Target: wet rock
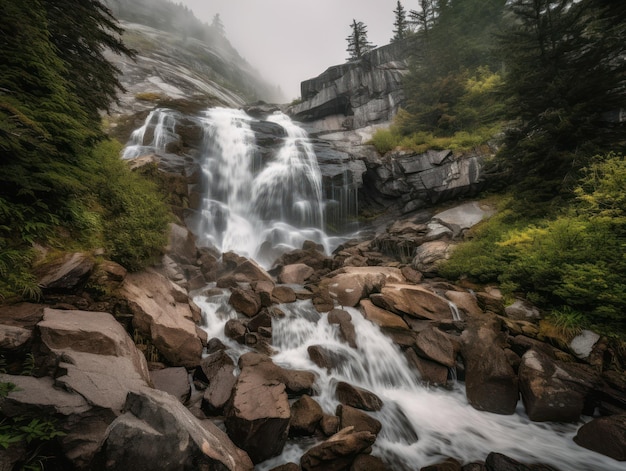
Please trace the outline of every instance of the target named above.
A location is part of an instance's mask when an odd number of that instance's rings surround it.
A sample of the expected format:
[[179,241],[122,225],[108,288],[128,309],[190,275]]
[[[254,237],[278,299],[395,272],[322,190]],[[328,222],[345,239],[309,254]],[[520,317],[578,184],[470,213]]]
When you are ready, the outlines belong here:
[[460,462],[453,458],[449,458],[444,461],[440,463],[435,464],[420,468],[420,471],[461,471],[462,467]]
[[329,372],[334,369],[338,369],[343,364],[350,361],[349,357],[343,353],[338,351],[332,350],[326,347],[318,345],[312,345],[307,348],[307,352],[310,359],[318,366],[325,369]]
[[291,405],[291,418],[289,432],[289,436],[309,436],[314,434],[318,426],[324,415],[320,405],[308,395],[304,395]]
[[68,253],[61,258],[40,266],[37,268],[38,274],[38,284],[43,290],[66,291],[77,290],[86,281],[94,267],[94,262],[86,253]]
[[522,397],[529,418],[534,421],[544,421],[573,422],[579,420],[585,404],[585,398],[594,385],[590,382],[596,378],[588,378],[581,368],[577,368],[573,365],[567,365],[551,358],[547,354],[534,350],[529,350],[523,355],[519,369],[519,380]]
[[409,330],[408,324],[398,315],[375,305],[369,300],[361,300],[360,305],[364,317],[368,320],[379,326],[384,331],[389,329],[402,330]]
[[355,432],[350,426],[340,431],[323,442],[306,451],[301,459],[300,464],[303,471],[339,471],[348,468],[355,459],[357,455],[369,449],[376,439],[375,435],[368,432]]
[[255,316],[261,310],[261,299],[259,295],[252,290],[237,288],[231,288],[232,293],[228,302],[235,310],[249,317]]
[[574,441],[581,446],[610,457],[619,461],[626,461],[626,414],[621,414],[612,416],[596,418],[580,427]]
[[464,359],[465,369],[466,393],[469,402],[474,408],[500,414],[514,414],[519,395],[517,376],[508,361],[503,349],[504,339],[499,333],[499,325],[497,319],[493,316],[484,315],[479,317],[472,317],[461,337],[462,345],[461,353]]
[[431,327],[418,333],[414,347],[418,355],[430,360],[440,363],[447,367],[453,367],[455,364],[456,356],[459,349],[458,343],[449,336],[437,328]]
[[349,313],[345,311],[337,309],[334,309],[328,313],[328,320],[329,324],[334,324],[339,325],[341,337],[351,348],[357,348],[356,338],[356,334],[354,326],[352,323],[352,319]]
[[225,469],[232,471],[252,471],[253,466],[248,456],[234,445],[230,439],[218,428],[210,422],[200,422],[178,401],[168,394],[154,390],[147,390],[137,394],[133,393],[129,394],[125,407],[126,413],[114,421],[109,428],[106,439],[92,466],[94,470],[142,469],[167,470]]
[[451,319],[452,315],[448,301],[423,287],[419,286],[403,284],[389,283],[382,288],[380,296],[371,297],[372,302],[381,308],[386,309],[399,314],[406,314],[412,317],[433,320],[438,320]]
[[309,266],[305,264],[300,263],[298,264],[294,264],[283,266],[278,277],[279,282],[285,284],[290,284],[303,285],[315,272],[315,270]]
[[323,433],[327,436],[331,436],[339,431],[339,425],[340,419],[334,415],[325,414],[320,422],[320,426]]
[[277,286],[273,289],[272,293],[272,297],[276,302],[281,303],[290,303],[295,302],[297,298],[295,293],[293,289],[287,286],[281,286]]
[[237,319],[229,319],[226,323],[224,327],[224,332],[225,336],[234,340],[242,344],[245,342],[245,336],[247,331],[246,326],[244,323]]
[[382,427],[381,422],[371,416],[367,413],[359,409],[346,405],[339,404],[337,407],[336,414],[340,418],[339,428],[343,429],[347,427],[354,427],[354,431],[358,432],[363,431],[367,431],[375,435],[379,433]]
[[156,389],[169,393],[178,399],[181,403],[185,404],[188,400],[191,394],[191,387],[187,370],[183,367],[175,367],[173,368],[166,368],[159,370],[154,370],[150,371],[150,377],[155,388]]
[[391,471],[391,468],[387,467],[381,459],[377,457],[367,454],[359,454],[355,459],[350,467],[350,471]]
[[248,322],[247,327],[250,332],[259,332],[260,329],[265,328],[270,329],[272,326],[272,317],[267,310],[262,310],[259,314],[255,316]]
[[413,365],[418,371],[422,380],[427,383],[438,385],[446,385],[448,376],[448,368],[442,364],[419,357],[413,349],[407,349],[405,353],[409,362],[409,365]]
[[193,367],[199,364],[203,347],[202,342],[197,333],[194,321],[194,313],[188,301],[187,295],[178,286],[155,271],[151,270],[141,272],[128,275],[120,291],[120,296],[126,299],[133,315],[133,326],[144,336],[149,339],[168,362],[173,366]]
[[345,382],[338,382],[336,388],[335,394],[337,398],[342,404],[368,411],[377,411],[381,409],[383,404],[380,398],[372,392],[362,388],[351,385]]
[[299,465],[295,463],[291,462],[290,463],[286,463],[273,468],[269,471],[300,471],[301,469]]
[[487,457],[485,461],[485,464],[488,471],[558,471],[556,469],[546,465],[537,464],[527,465],[521,463],[505,455],[491,452]]
[[290,394],[310,394],[315,380],[315,376],[312,372],[303,370],[292,370],[280,367],[274,363],[269,356],[261,353],[250,352],[240,356],[238,364],[241,370],[246,367],[255,368],[258,374],[263,375],[265,378],[278,381],[284,384],[287,390]]
[[456,305],[459,310],[467,314],[472,315],[479,315],[483,314],[483,312],[478,305],[475,295],[468,292],[452,291],[445,291],[445,297]]
[[229,435],[233,442],[247,452],[254,463],[259,463],[273,456],[280,454],[287,440],[290,417],[290,409],[284,384],[273,378],[268,378],[255,366],[243,366],[234,388],[231,402],[227,408],[225,424]]
[[323,253],[323,247],[321,250],[313,244],[308,244],[301,249],[292,251],[284,254],[275,261],[275,266],[284,266],[296,264],[303,264],[310,267],[316,271],[318,271],[332,267],[332,259]]

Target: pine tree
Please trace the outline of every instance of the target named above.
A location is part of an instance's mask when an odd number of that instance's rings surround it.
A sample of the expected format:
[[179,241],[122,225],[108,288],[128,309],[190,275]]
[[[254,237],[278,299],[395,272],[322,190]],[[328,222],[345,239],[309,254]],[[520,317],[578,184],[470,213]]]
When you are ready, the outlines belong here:
[[506,132],[506,145],[502,155],[511,176],[518,180],[525,180],[525,186],[535,188],[540,184],[554,192],[562,188],[570,176],[594,154],[607,149],[617,149],[623,139],[623,128],[609,126],[603,119],[603,113],[623,107],[626,84],[626,34],[623,24],[625,7],[600,0],[515,0],[510,6],[514,21],[501,38],[502,56],[507,70],[505,94],[508,98],[509,117],[516,123]]
[[353,23],[350,25],[351,29],[351,34],[346,39],[348,43],[347,53],[348,51],[351,56],[346,60],[351,61],[360,59],[365,53],[377,47],[367,40],[367,28],[364,23],[353,19]]
[[402,40],[406,38],[409,30],[406,15],[406,11],[403,6],[401,2],[398,0],[396,9],[394,10],[395,18],[394,24],[395,28],[393,31],[394,35],[390,42]]
[[217,13],[213,18],[211,26],[215,31],[215,32],[221,36],[225,36],[225,28],[222,21],[219,13]]

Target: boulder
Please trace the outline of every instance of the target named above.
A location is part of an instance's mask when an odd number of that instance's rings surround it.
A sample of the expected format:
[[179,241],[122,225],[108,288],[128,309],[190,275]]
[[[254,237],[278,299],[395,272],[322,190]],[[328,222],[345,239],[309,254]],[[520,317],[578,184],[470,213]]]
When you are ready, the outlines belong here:
[[290,408],[284,384],[273,378],[268,378],[254,366],[244,366],[241,371],[233,390],[232,398],[226,412],[225,425],[229,435],[235,444],[247,452],[254,463],[259,463],[273,456],[280,454],[287,440],[290,417]]
[[340,431],[325,441],[307,450],[301,458],[300,465],[303,471],[338,471],[348,469],[351,464],[359,454],[364,452],[370,448],[376,439],[376,436],[367,431],[359,432],[355,432],[351,426]]
[[32,338],[32,331],[21,327],[0,324],[0,349],[7,350],[16,350],[25,346]]
[[187,370],[183,366],[150,371],[150,376],[152,383],[156,389],[166,392],[177,398],[180,402],[184,404],[189,400],[191,393],[191,387]]
[[339,404],[337,407],[336,414],[339,418],[339,428],[343,429],[347,427],[353,427],[355,432],[367,431],[375,435],[379,433],[382,427],[381,422],[371,416],[367,413],[359,409],[346,405]]
[[445,297],[450,301],[456,305],[459,310],[467,314],[472,315],[479,315],[483,313],[479,306],[475,296],[471,293],[467,292],[454,291],[450,290],[445,292]]
[[433,240],[435,241],[426,242],[420,245],[416,250],[412,263],[412,267],[421,273],[430,274],[437,273],[438,266],[444,261],[449,258],[454,246],[449,241],[443,240]]
[[82,253],[69,253],[58,259],[52,261],[37,267],[38,279],[38,284],[43,290],[64,291],[77,291],[87,279],[94,267],[94,262],[88,254]]
[[185,227],[172,223],[169,228],[168,246],[167,246],[166,250],[170,257],[180,263],[187,264],[191,264],[195,263],[198,257],[198,249],[196,245],[196,237]]
[[587,359],[591,354],[595,346],[600,339],[600,335],[592,331],[585,329],[579,334],[571,340],[569,344],[569,348],[578,358],[583,359]]
[[383,404],[380,398],[372,392],[360,387],[354,386],[348,383],[341,381],[337,383],[335,394],[340,403],[360,409],[368,411],[377,411],[381,409]]
[[[328,289],[330,296],[338,302],[341,306],[350,307],[356,306],[360,300],[375,292],[379,292],[386,280],[385,276],[374,271],[369,270],[365,273],[342,273],[335,276],[331,279],[328,285]],[[351,271],[362,267],[350,267]]]
[[19,327],[32,331],[37,323],[40,322],[43,317],[43,312],[46,305],[29,303],[19,303],[17,304],[0,306],[0,325],[3,325]]
[[350,357],[341,351],[333,350],[327,347],[319,345],[310,345],[307,349],[308,355],[312,362],[321,368],[326,369],[328,372],[339,369],[341,366],[350,361]]
[[418,333],[416,338],[414,347],[418,355],[441,364],[447,367],[454,367],[456,360],[456,356],[460,346],[451,337],[435,327],[429,327]]
[[261,310],[261,298],[255,291],[247,289],[237,288],[231,288],[232,293],[228,302],[235,310],[249,317],[255,316]]
[[302,285],[315,273],[314,269],[307,265],[302,263],[297,263],[299,264],[294,264],[283,266],[278,277],[278,282],[285,284],[291,284]]
[[227,435],[211,422],[199,422],[180,402],[170,395],[156,390],[147,390],[140,393],[129,393],[125,407],[126,413],[115,420],[108,429],[107,436],[100,451],[96,456],[91,469],[98,470],[138,469],[166,471],[171,470],[223,469],[233,471],[253,471],[253,465],[248,456],[234,445]]
[[372,302],[381,308],[386,309],[399,314],[406,314],[412,317],[423,319],[436,320],[445,320],[452,319],[452,314],[448,301],[423,287],[413,285],[393,283],[388,283],[381,290],[380,296],[372,297]]
[[329,324],[335,324],[339,326],[341,337],[351,348],[357,348],[355,327],[353,326],[351,316],[348,312],[338,309],[334,309],[328,313],[328,320]]
[[449,458],[444,461],[435,464],[420,468],[420,471],[462,471],[462,466],[460,462],[453,458]]
[[414,349],[411,348],[406,350],[405,354],[410,365],[414,366],[420,374],[422,381],[432,384],[439,385],[446,385],[447,383],[449,369],[445,366],[439,363],[425,359],[417,355]]
[[350,471],[391,471],[391,468],[387,467],[381,459],[377,457],[373,456],[369,454],[359,454],[354,460],[350,468]]
[[589,376],[580,368],[555,360],[545,353],[532,349],[523,354],[519,370],[519,383],[523,401],[529,418],[534,421],[574,422],[578,421],[585,405],[585,398],[593,386],[594,378]]
[[492,452],[487,457],[485,461],[486,469],[489,471],[558,471],[553,468],[545,465],[537,464],[525,465],[503,454]]
[[519,320],[537,320],[541,318],[541,314],[538,308],[528,301],[523,299],[517,299],[510,305],[505,307],[504,311],[506,316],[512,319]]
[[229,319],[225,324],[224,328],[224,332],[225,336],[234,340],[239,343],[243,344],[245,341],[245,337],[247,330],[246,325],[241,320],[237,319]]
[[312,372],[303,370],[290,370],[279,366],[274,363],[269,356],[261,353],[252,352],[242,355],[239,359],[238,365],[241,370],[246,367],[255,368],[256,372],[269,380],[275,380],[285,385],[287,391],[291,394],[310,394],[315,380],[315,376]]
[[401,316],[381,308],[373,304],[371,300],[364,299],[360,303],[360,307],[364,318],[379,326],[384,333],[387,330],[410,330],[408,324],[403,320]]
[[338,432],[339,428],[339,419],[336,415],[325,414],[320,422],[321,429],[325,436],[331,436]]
[[200,363],[203,346],[196,330],[196,325],[193,321],[195,315],[187,299],[186,293],[175,284],[152,269],[128,275],[120,291],[120,296],[125,298],[133,315],[133,325],[143,336],[147,337],[169,363],[174,366],[194,367]]
[[596,418],[580,427],[574,441],[579,445],[612,458],[619,461],[626,461],[626,414],[621,414],[612,416]]
[[279,285],[274,288],[272,292],[272,298],[280,304],[283,303],[291,303],[296,301],[297,299],[295,291],[291,288],[283,285]]
[[210,415],[223,412],[225,406],[231,397],[232,389],[236,383],[235,368],[233,360],[228,356],[224,350],[218,350],[204,357],[201,364],[195,371],[194,377],[209,384],[204,392],[202,403],[202,409],[205,413]]
[[324,415],[320,405],[308,395],[304,395],[294,402],[291,407],[291,418],[289,432],[289,436],[309,436],[314,434],[318,426]]
[[465,378],[467,399],[474,408],[500,414],[513,414],[518,401],[519,395],[517,375],[508,361],[503,349],[504,339],[499,332],[499,324],[495,316],[485,315],[471,318],[466,329],[461,336],[462,345],[461,350],[465,366]]

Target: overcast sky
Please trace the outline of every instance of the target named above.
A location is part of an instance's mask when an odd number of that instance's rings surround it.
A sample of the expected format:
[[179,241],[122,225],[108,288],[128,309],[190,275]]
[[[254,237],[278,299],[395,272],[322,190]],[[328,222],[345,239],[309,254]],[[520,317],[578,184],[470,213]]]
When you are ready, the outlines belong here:
[[[393,34],[394,11],[398,0],[182,0],[201,20],[210,23],[216,13],[220,14],[227,37],[240,54],[272,84],[279,85],[288,101],[300,96],[300,82],[318,75],[332,65],[343,63],[348,56],[346,38],[350,33],[350,25],[353,19],[364,22],[368,29],[368,39],[376,45],[380,46],[388,43]],[[418,0],[405,0],[401,2],[406,10],[418,9]]]

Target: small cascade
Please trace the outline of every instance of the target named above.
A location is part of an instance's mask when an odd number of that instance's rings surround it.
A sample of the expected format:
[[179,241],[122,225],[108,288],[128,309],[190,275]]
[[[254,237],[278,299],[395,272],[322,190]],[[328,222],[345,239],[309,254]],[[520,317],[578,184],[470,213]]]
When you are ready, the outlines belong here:
[[155,109],[149,113],[143,125],[132,133],[130,138],[122,154],[122,159],[132,159],[140,156],[167,150],[168,145],[179,140],[175,131],[175,127],[178,120],[178,114],[169,109]]
[[448,304],[450,308],[452,319],[455,321],[461,321],[462,319],[457,305],[453,302],[449,300],[448,299]]

